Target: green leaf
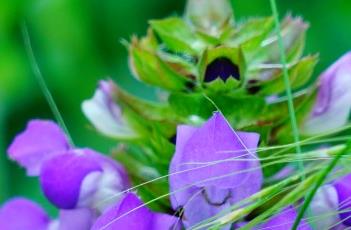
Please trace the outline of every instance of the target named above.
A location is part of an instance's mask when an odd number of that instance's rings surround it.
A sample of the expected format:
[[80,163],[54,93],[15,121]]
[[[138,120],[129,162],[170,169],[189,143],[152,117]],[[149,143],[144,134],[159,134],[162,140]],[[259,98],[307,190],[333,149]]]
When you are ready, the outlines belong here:
[[[305,44],[305,34],[308,26],[302,19],[298,17],[294,18],[288,14],[283,21],[281,27],[281,33],[284,45],[285,53],[287,58],[287,62],[290,63],[297,61],[302,55]],[[270,35],[261,43],[260,51],[256,57],[263,63],[277,63],[280,57],[279,50],[278,40],[275,32],[273,30]]]
[[174,52],[179,53],[197,54],[204,49],[205,45],[196,35],[191,29],[188,24],[186,24],[181,18],[175,17],[168,18],[161,20],[151,20],[150,24],[152,28],[157,34],[168,48]]
[[267,17],[265,18],[252,18],[240,24],[234,33],[228,38],[222,38],[223,42],[229,46],[234,46],[236,47],[241,46],[246,54],[249,53],[254,52],[256,53],[260,45],[263,40],[272,29],[273,27],[273,17]]
[[154,52],[143,47],[141,43],[135,38],[134,38],[129,48],[130,54],[130,62],[132,71],[136,78],[149,84],[173,91],[181,90],[185,88],[185,85],[188,80],[185,76],[183,76],[176,72],[172,69]]
[[[315,66],[318,61],[318,55],[308,56],[302,59],[297,63],[290,67],[288,72],[291,86],[292,89],[296,89],[302,87],[308,82],[312,75]],[[262,87],[260,93],[264,95],[277,94],[284,92],[285,88],[283,76],[281,70],[276,70],[278,71],[273,78],[269,80],[264,82],[261,86]]]
[[176,114],[185,118],[186,119],[190,117],[195,115],[200,117],[206,119],[210,116],[211,116],[212,112],[216,110],[214,107],[202,94],[198,93],[186,94],[188,93],[172,93],[169,97],[169,103],[175,114]]

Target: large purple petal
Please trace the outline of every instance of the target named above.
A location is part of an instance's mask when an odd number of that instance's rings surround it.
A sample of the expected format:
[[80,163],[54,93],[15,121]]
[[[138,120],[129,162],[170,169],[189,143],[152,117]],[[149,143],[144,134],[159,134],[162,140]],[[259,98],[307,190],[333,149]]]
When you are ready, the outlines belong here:
[[350,51],[338,60],[320,76],[318,93],[316,102],[311,113],[303,125],[303,131],[307,134],[317,134],[323,132],[327,132],[341,127],[347,123],[350,114],[351,106],[351,53]]
[[167,216],[163,214],[152,213],[142,202],[135,194],[129,193],[123,199],[119,201],[117,205],[108,210],[102,215],[97,219],[92,229],[93,230],[103,229],[108,230],[113,230],[117,229],[122,230],[151,230],[149,229],[157,230],[170,229],[177,219],[172,220],[172,217]]
[[[252,172],[261,171],[259,167],[254,170],[252,166],[259,164],[255,152],[259,138],[258,134],[252,133],[235,132],[230,126],[221,113],[215,113],[203,126],[194,132],[185,145],[181,153],[175,152],[181,155],[179,164],[176,167],[177,170],[192,170],[183,174],[183,178],[188,184],[204,181],[197,186],[216,186],[220,188],[232,188],[244,185],[249,187],[252,182],[247,180]],[[257,177],[259,185],[262,182],[261,177]],[[199,167],[206,165],[208,167]]]
[[49,217],[42,208],[33,202],[23,198],[16,198],[9,201],[3,205],[0,210],[0,230],[27,230],[31,229],[40,230],[46,230],[49,225],[50,221]]
[[16,138],[8,149],[9,157],[19,163],[22,167],[26,168],[28,175],[33,176],[37,176],[44,161],[70,148],[67,138],[64,133],[54,122],[42,120],[31,120],[28,124],[24,132],[16,136]]
[[[251,195],[259,190],[262,184],[262,174],[259,161],[256,156],[255,152],[258,144],[259,136],[255,133],[235,132],[220,113],[215,113],[213,117],[200,128],[196,128],[188,126],[179,126],[177,132],[177,140],[176,151],[170,165],[170,179],[171,201],[174,209],[178,209],[182,207],[184,210],[184,222],[187,227],[191,226],[200,221],[209,218],[230,205]],[[221,179],[210,180],[217,177]]]
[[[255,229],[263,229],[278,230],[282,230],[291,229],[293,225],[295,219],[297,215],[296,210],[292,207],[287,207],[280,213],[272,217],[266,222],[258,227],[254,228]],[[305,221],[301,221],[297,229],[300,230],[312,230],[312,229]]]
[[177,166],[181,164],[181,155],[184,147],[188,140],[193,134],[197,129],[197,128],[191,126],[181,125],[177,127],[176,146],[176,152],[174,155],[170,164],[170,169],[169,171],[170,175],[169,180],[170,186],[170,190],[175,193],[170,196],[171,202],[174,209],[177,209],[182,204],[186,203],[188,199],[197,189],[193,188],[188,188],[181,191],[176,190],[183,188],[188,184],[183,180],[181,179],[185,176],[181,170],[177,170]]
[[344,211],[346,210],[350,210],[351,208],[351,174],[348,175],[340,179],[334,183],[334,188],[335,186],[338,195],[339,207],[340,214],[339,215],[344,225],[351,226],[351,211]]
[[71,209],[77,206],[81,189],[81,185],[84,179],[88,174],[103,171],[99,163],[94,156],[88,154],[83,150],[72,150],[66,154],[59,155],[45,162],[42,169],[40,177],[40,181],[43,192],[50,201],[59,208],[66,209]]

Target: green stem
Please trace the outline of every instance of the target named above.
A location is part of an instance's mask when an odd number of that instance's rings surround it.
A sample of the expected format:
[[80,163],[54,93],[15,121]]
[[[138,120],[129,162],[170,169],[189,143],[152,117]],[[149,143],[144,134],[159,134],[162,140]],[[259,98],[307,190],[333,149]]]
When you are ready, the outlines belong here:
[[[286,56],[285,54],[283,41],[281,33],[281,29],[278,12],[275,0],[270,0],[271,7],[275,22],[276,28],[276,33],[278,38],[278,42],[280,54],[280,60],[282,64],[284,82],[286,90],[286,94],[288,99],[288,108],[291,122],[292,130],[294,138],[294,142],[296,143],[296,150],[297,154],[301,154],[301,150],[299,133],[297,123],[293,101],[292,92],[290,84],[288,71],[286,61]],[[298,167],[303,173],[304,169],[303,161],[299,161],[298,163]]]
[[[0,159],[0,167],[1,171],[0,176],[0,189],[1,187],[0,194],[0,204],[8,198],[9,191],[8,190],[8,167],[6,159],[5,154],[1,154]],[[0,102],[0,151],[1,153],[5,152],[4,133],[4,121],[5,117],[2,105]]]
[[22,27],[22,31],[24,42],[25,47],[33,70],[33,72],[40,87],[43,93],[56,120],[66,134],[72,146],[74,146],[74,144],[63,118],[60,113],[58,108],[52,95],[48,87],[42,74],[34,54],[31,44],[30,36],[27,27],[25,23],[23,23]]
[[329,164],[320,174],[314,186],[311,191],[306,197],[302,207],[300,210],[292,228],[292,230],[296,230],[310,204],[312,201],[319,187],[322,185],[329,174],[334,168],[337,164],[340,159],[350,150],[351,146],[351,141],[349,141],[343,150],[338,153],[335,157]]

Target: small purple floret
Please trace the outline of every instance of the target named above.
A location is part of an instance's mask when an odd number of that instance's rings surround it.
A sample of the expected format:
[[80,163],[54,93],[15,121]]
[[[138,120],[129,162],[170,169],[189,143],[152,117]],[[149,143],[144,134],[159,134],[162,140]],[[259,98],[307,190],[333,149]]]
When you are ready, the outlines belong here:
[[38,176],[42,165],[44,161],[69,149],[70,147],[67,138],[64,133],[54,122],[42,120],[31,120],[28,124],[25,130],[21,134],[17,135],[15,139],[8,149],[8,153],[10,158],[26,169],[29,176]]

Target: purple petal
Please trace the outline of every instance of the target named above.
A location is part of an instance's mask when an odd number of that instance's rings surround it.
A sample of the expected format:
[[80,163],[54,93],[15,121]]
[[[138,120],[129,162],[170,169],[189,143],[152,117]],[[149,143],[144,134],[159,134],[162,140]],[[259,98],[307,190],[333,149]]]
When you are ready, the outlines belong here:
[[339,207],[339,211],[342,212],[338,215],[342,221],[344,225],[351,226],[351,211],[347,211],[347,212],[344,210],[350,210],[351,208],[351,174],[348,175],[340,179],[334,183],[334,188],[335,186],[338,195]]
[[[241,170],[251,170],[253,165],[257,165],[258,161],[255,152],[259,138],[258,134],[252,133],[235,132],[220,113],[215,113],[212,118],[207,121],[203,126],[194,132],[185,145],[182,152],[175,152],[180,155],[180,159],[176,168],[177,171],[182,170],[192,170],[182,174],[183,180],[190,184],[197,182],[202,181],[201,186],[216,186],[220,188],[231,188],[238,187],[242,185],[248,185],[253,182],[256,184],[256,181],[249,181],[247,180],[251,173],[262,170],[259,167],[251,172],[244,172],[240,173]],[[257,180],[261,185],[262,178],[258,176]],[[216,178],[217,176],[219,179],[208,180],[208,178]],[[206,167],[200,167],[205,165],[209,165]],[[250,153],[247,149],[251,149]]]
[[0,210],[0,230],[27,230],[31,229],[40,230],[45,230],[49,226],[50,220],[48,216],[42,208],[33,202],[26,199],[20,198],[16,198],[9,201],[3,205]]
[[327,132],[341,127],[347,123],[349,117],[351,106],[351,51],[343,56],[338,60],[321,75],[319,81],[319,87],[316,102],[311,113],[305,122],[303,128],[304,133],[312,135],[323,132]]
[[[191,126],[181,125],[177,127],[176,146],[176,152],[174,155],[170,164],[170,168],[169,173],[171,174],[169,178],[170,184],[170,191],[176,191],[177,189],[185,187],[187,185],[183,179],[183,173],[179,170],[176,169],[181,162],[181,156],[184,147],[188,140],[193,134],[197,129],[197,128]],[[183,204],[187,202],[188,198],[193,194],[193,191],[189,191],[192,189],[187,189],[179,193],[177,191],[176,194],[170,196],[173,208],[176,209],[178,208],[179,204]],[[193,189],[195,191],[198,189]]]
[[323,217],[318,219],[318,221],[313,221],[313,226],[317,229],[329,229],[333,226],[339,226],[340,220],[338,213],[338,204],[339,206],[337,190],[333,185],[328,184],[319,188],[316,194],[311,203],[310,207],[312,218],[317,217]]
[[[183,222],[185,227],[188,228],[204,220],[212,217],[217,214],[221,211],[226,209],[230,207],[230,203],[226,201],[230,196],[230,190],[226,189],[225,190],[221,190],[214,188],[207,188],[205,189],[197,189],[191,196],[187,197],[187,202],[182,204],[184,210],[184,214]],[[230,229],[230,226],[226,226],[221,229]]]
[[95,217],[94,213],[91,210],[87,209],[75,209],[73,210],[61,210],[58,222],[59,226],[58,230],[73,230],[77,229],[82,230],[90,230],[91,227],[94,221]]
[[[215,113],[213,117],[200,128],[195,128],[188,126],[179,126],[177,132],[177,140],[176,151],[170,165],[170,189],[172,193],[171,198],[173,209],[184,208],[184,223],[188,227],[212,216],[222,210],[229,205],[245,198],[260,190],[262,183],[262,174],[259,161],[256,156],[255,150],[256,150],[259,138],[258,134],[254,133],[235,132],[220,113]],[[210,180],[216,177],[220,179]],[[244,171],[239,173],[240,169]]]
[[95,157],[87,153],[83,150],[73,150],[65,154],[56,156],[44,163],[40,177],[40,181],[43,192],[50,201],[59,208],[66,209],[71,209],[76,207],[78,203],[82,183],[84,179],[88,174],[102,171],[101,167]]
[[156,230],[170,229],[177,219],[172,220],[172,217],[168,217],[164,214],[153,213],[148,209],[136,195],[129,193],[123,199],[119,201],[117,205],[108,210],[102,215],[97,219],[92,229],[93,230],[103,229],[110,230],[120,229],[121,230],[125,229],[130,230],[147,230],[151,229]]
[[70,209],[78,207],[85,208],[91,207],[98,208],[101,212],[106,208],[121,198],[115,195],[131,186],[126,172],[122,166],[115,161],[90,149],[79,149],[72,150],[66,154],[55,157],[45,163],[40,178],[43,191],[50,201],[59,208]]
[[[255,229],[263,229],[278,230],[282,230],[291,229],[292,227],[297,214],[294,208],[292,207],[287,207],[280,213],[272,217],[266,222],[258,227],[254,228]],[[305,221],[301,221],[297,229],[300,230],[312,230],[312,229]]]
[[67,138],[64,133],[54,122],[41,120],[31,120],[28,124],[24,132],[16,136],[16,138],[8,149],[8,153],[10,158],[15,161],[27,170],[27,174],[30,176],[37,176],[44,161],[48,159],[69,149],[70,147]]
[[95,92],[94,96],[90,99],[83,102],[82,109],[85,115],[89,120],[96,128],[98,130],[105,135],[115,138],[120,138],[127,139],[136,138],[137,135],[133,129],[129,127],[126,121],[124,119],[120,107],[114,102],[113,97],[114,91],[117,90],[115,86],[112,81],[101,81],[98,88]]

